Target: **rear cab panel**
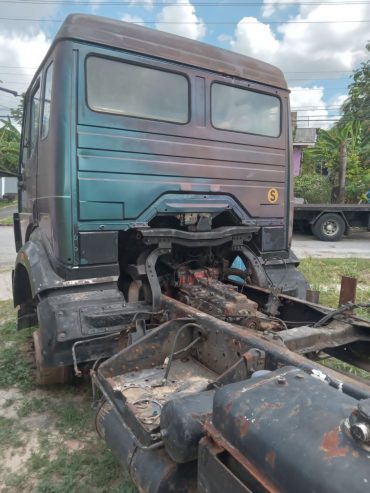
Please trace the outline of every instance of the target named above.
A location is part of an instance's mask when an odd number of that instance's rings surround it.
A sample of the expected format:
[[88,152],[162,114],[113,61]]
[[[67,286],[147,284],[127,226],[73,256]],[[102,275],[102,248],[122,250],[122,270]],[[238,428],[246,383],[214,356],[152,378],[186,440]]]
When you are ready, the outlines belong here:
[[[151,216],[149,210],[164,194],[179,194],[179,198],[192,195],[197,202],[217,196],[230,196],[244,210],[246,223],[262,226],[278,226],[284,229],[289,210],[289,197],[285,184],[289,179],[289,159],[287,127],[288,99],[287,91],[274,89],[268,86],[162,60],[95,47],[78,46],[79,70],[77,142],[78,231],[118,230],[127,229]],[[91,57],[131,64],[183,75],[189,82],[189,122],[181,124],[94,111],[87,105],[86,61]],[[219,130],[212,125],[211,118],[212,111],[210,102],[212,85],[217,83],[249,90],[279,98],[281,113],[281,131],[278,137],[268,137],[232,131]],[[286,230],[279,249],[287,249],[288,238]],[[268,197],[271,189],[277,190],[276,199]]]

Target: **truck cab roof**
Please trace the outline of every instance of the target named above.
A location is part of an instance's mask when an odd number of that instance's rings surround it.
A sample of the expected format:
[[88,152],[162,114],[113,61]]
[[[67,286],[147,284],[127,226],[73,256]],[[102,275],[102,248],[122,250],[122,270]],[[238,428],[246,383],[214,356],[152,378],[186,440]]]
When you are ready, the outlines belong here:
[[287,89],[287,83],[281,70],[269,64],[256,59],[203,43],[172,34],[140,26],[134,24],[86,14],[70,14],[60,28],[50,49],[59,41],[67,39],[112,47],[122,50],[130,51],[180,63],[244,79],[250,80],[283,89]]

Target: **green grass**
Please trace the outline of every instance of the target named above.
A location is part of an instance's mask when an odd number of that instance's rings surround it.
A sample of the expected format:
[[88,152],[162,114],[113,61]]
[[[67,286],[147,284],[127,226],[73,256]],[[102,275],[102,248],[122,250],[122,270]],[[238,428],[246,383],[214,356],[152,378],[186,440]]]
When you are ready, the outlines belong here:
[[[304,275],[309,283],[312,289],[320,291],[320,304],[334,308],[338,307],[341,278],[341,276],[357,277],[357,292],[356,301],[359,303],[370,303],[370,259],[317,259],[309,258],[301,261],[299,269]],[[357,376],[370,380],[370,373],[335,358],[328,358],[322,362],[325,366],[349,373],[350,375]],[[370,309],[357,309],[356,314],[362,317],[370,319]]]
[[28,398],[26,397],[17,408],[17,413],[20,418],[29,416],[30,414],[37,413],[42,413],[48,410],[48,404],[47,399],[40,398],[34,397]]
[[[136,491],[123,467],[118,463],[102,439],[97,436],[94,427],[94,412],[91,407],[91,390],[89,382],[79,380],[68,385],[36,389],[34,384],[31,352],[32,344],[32,330],[17,331],[15,325],[15,312],[10,302],[0,302],[0,390],[17,388],[22,392],[21,397],[12,397],[4,400],[0,413],[0,489],[2,493],[21,493],[25,490],[35,493],[132,493]],[[36,431],[38,448],[34,451],[18,471],[11,472],[4,467],[4,454],[10,451],[12,455],[22,454],[22,450]],[[14,407],[19,418],[15,419],[1,416],[1,412],[6,412]],[[69,443],[77,443],[79,447],[76,451]],[[38,417],[42,418],[39,424],[34,425]]]
[[14,308],[13,309],[13,304],[11,300],[7,301],[0,301],[0,327],[2,330],[2,326],[4,322],[4,321],[12,319],[13,320],[15,320],[16,312]]
[[[13,217],[11,213],[10,215],[2,218],[0,218],[0,226],[12,226],[13,224]],[[16,200],[12,201],[0,200],[0,210],[4,208],[17,205],[17,201]]]
[[14,419],[7,418],[0,416],[0,450],[8,449],[9,447],[16,448],[21,447],[24,443],[20,437],[20,430],[17,421]]
[[14,386],[18,387],[24,391],[30,391],[34,386],[32,372],[30,365],[31,358],[29,352],[30,346],[31,330],[16,331],[15,312],[11,302],[0,301],[0,320],[5,321],[0,326],[0,388],[8,388]]
[[370,380],[370,373],[366,371],[346,363],[342,361],[335,358],[328,358],[328,359],[324,361],[325,366],[344,372],[345,372],[356,377],[357,376],[363,378],[367,380]]
[[86,444],[82,450],[72,451],[62,443],[55,447],[45,435],[40,441],[40,447],[38,451],[31,454],[25,465],[24,470],[5,476],[5,488],[0,491],[4,493],[20,493],[25,489],[29,490],[29,481],[32,477],[33,487],[32,492],[37,493],[133,493],[137,492],[127,477],[122,468],[102,441],[95,438]]
[[4,218],[1,218],[0,221],[0,226],[12,226],[13,224],[13,216],[8,216]]
[[17,200],[0,200],[0,209],[8,207],[17,205]]
[[[304,275],[309,283],[312,289],[320,291],[320,302],[322,305],[329,306],[334,308],[338,307],[339,295],[340,290],[341,276],[357,277],[358,281],[356,302],[361,303],[366,303],[370,302],[370,259],[320,259],[308,258],[301,261],[299,269]],[[359,309],[355,312],[360,316],[370,318],[370,314],[369,310]]]
[[[122,478],[122,469],[110,452],[106,448],[104,443],[96,441],[92,443],[79,452],[69,452],[66,447],[61,446],[58,450],[56,455],[53,459],[46,453],[42,451],[38,454],[34,454],[29,461],[30,471],[37,471],[38,483],[35,491],[39,493],[52,493],[79,492],[83,493],[98,492],[113,492],[132,493],[136,490],[130,485],[125,477]],[[50,480],[51,476],[53,479],[52,483]]]

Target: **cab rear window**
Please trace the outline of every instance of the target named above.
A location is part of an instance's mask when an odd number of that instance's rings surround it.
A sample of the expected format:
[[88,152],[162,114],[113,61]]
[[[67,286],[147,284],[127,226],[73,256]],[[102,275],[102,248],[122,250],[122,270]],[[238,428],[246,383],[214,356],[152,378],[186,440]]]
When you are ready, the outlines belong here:
[[189,122],[189,86],[188,79],[183,75],[105,58],[90,56],[86,60],[87,101],[90,108],[95,111],[123,115],[131,117],[150,119],[183,124]]
[[211,116],[213,126],[219,129],[260,135],[272,137],[278,137],[280,134],[280,119],[281,107],[279,98],[267,94],[218,83],[213,83],[211,89]]

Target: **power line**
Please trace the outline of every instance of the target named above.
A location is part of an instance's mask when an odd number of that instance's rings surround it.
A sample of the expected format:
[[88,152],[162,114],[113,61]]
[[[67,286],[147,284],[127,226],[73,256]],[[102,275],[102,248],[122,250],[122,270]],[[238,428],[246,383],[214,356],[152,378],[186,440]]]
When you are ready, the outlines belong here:
[[3,75],[9,75],[19,77],[24,77],[31,76],[34,74],[32,73],[28,74],[24,73],[18,73],[4,72],[0,72],[1,77]]
[[[5,74],[0,72],[0,76],[8,83],[12,82],[13,83],[18,83],[22,84],[26,83],[32,79],[34,72],[29,74]],[[303,82],[309,83],[313,82],[317,85],[319,82],[317,81],[335,81],[338,79],[332,78],[326,78],[320,77],[309,79],[303,79],[305,78],[300,79],[290,78],[288,76],[288,82],[290,86],[294,86],[293,82],[294,83]],[[20,77],[17,79],[13,79],[13,75]],[[11,76],[9,80],[5,75]],[[315,89],[309,87],[306,89]],[[346,88],[348,86],[341,86]]]
[[[284,74],[312,74],[310,75],[325,73],[351,73],[354,71],[352,70],[312,70],[310,71],[284,71]],[[11,69],[32,70],[36,70],[38,67],[13,66],[1,65],[0,65],[0,69]],[[1,72],[0,74],[3,75],[7,74],[10,75],[25,75],[23,74],[19,74],[12,72]]]
[[[297,93],[295,92],[320,91],[326,91],[333,90],[340,91],[347,90],[347,86],[343,86],[339,87],[327,87],[311,88],[309,87],[297,89],[290,87],[291,92]],[[28,82],[15,81],[7,80],[5,82],[8,84],[17,84],[18,86],[22,86],[26,88],[30,86]]]
[[[337,80],[336,78],[332,77],[322,77],[318,76],[316,77],[309,78],[305,77],[299,78],[291,77],[287,77],[289,81],[306,81],[327,80]],[[30,73],[16,73],[4,72],[0,72],[0,76],[7,75],[24,78],[32,77],[34,74],[34,72]],[[287,71],[283,73],[287,74]]]
[[[195,2],[191,4],[195,7],[232,7],[255,6],[263,6],[267,5],[280,6],[309,5],[365,5],[370,3],[368,0],[356,0],[351,2],[341,1],[336,1],[332,2],[328,1],[316,2],[312,1],[292,2],[276,2],[272,1],[261,4],[261,2],[213,2]],[[10,3],[38,5],[76,5],[75,0],[31,0],[0,0],[0,3]],[[88,6],[95,5],[114,6],[112,5],[123,6],[132,6],[134,2],[128,1],[83,0],[85,1],[79,1],[78,5],[86,5]],[[156,7],[175,6],[188,6],[189,2],[160,2],[152,4]],[[135,6],[147,6],[148,2],[135,2]]]
[[[352,72],[351,68],[350,70],[320,70],[300,71],[284,71],[285,75],[287,73],[297,74],[296,73],[312,74],[313,73],[350,73]],[[38,68],[39,67],[30,67],[18,65],[14,66],[6,65],[0,65],[0,68],[13,69],[17,69],[34,70]]]
[[[318,76],[314,78],[301,77],[303,78],[289,77],[287,77],[289,81],[293,81],[297,82],[302,81],[313,81],[320,80],[326,81],[337,80],[337,78],[331,77],[324,77]],[[16,73],[4,72],[0,72],[0,76],[7,75],[8,75],[16,77],[27,78],[32,77],[34,73],[33,72],[28,74],[26,73]]]
[[17,69],[34,70],[38,67],[32,67],[16,66],[0,65],[0,68],[11,69]]
[[304,88],[296,89],[294,87],[290,87],[290,90],[293,92],[300,92],[313,91],[332,90],[347,90],[347,86],[338,86],[336,87],[321,87],[315,88],[317,87],[312,88],[308,87]]
[[293,107],[292,106],[291,111],[334,111],[339,109],[342,107],[339,105],[337,106],[330,106],[326,107],[314,106],[310,106],[304,107],[306,106],[298,107]]
[[[162,25],[160,24],[169,25],[232,25],[236,24],[243,25],[255,25],[261,23],[258,21],[244,21],[236,20],[234,21],[212,21],[208,22],[200,21],[191,21],[187,22],[181,21],[144,21],[136,22],[136,24],[155,24]],[[335,24],[358,23],[370,23],[370,20],[353,20],[331,21],[269,21],[268,24]],[[61,23],[65,21],[62,19],[52,19],[30,18],[20,18],[0,17],[0,20],[15,21],[38,22],[44,22]]]

